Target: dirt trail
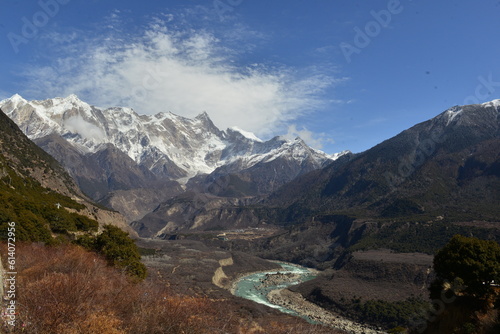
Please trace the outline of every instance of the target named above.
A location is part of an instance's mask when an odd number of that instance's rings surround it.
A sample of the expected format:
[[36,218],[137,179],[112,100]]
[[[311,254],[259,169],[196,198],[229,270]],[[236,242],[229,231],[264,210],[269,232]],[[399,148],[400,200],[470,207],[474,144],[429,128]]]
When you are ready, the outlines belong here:
[[225,266],[229,266],[234,264],[233,258],[231,256],[230,258],[219,260],[220,267],[217,268],[213,275],[212,280],[213,284],[221,288],[227,289],[231,286],[231,282],[229,281],[229,277],[224,273],[223,268]]

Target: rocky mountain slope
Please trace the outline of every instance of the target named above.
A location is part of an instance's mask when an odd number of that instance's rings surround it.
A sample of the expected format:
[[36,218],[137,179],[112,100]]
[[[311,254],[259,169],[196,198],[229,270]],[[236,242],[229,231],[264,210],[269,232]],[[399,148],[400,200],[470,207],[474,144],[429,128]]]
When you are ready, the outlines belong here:
[[[263,222],[270,222],[286,225],[308,222],[316,217],[345,216],[365,220],[370,218],[406,221],[422,221],[441,220],[452,221],[493,220],[500,216],[500,133],[499,99],[490,103],[450,108],[432,119],[417,125],[360,154],[344,154],[325,167],[300,176],[285,184],[261,202],[220,202],[216,205],[199,205],[199,203],[214,203],[215,199],[196,196],[177,198],[163,204],[142,220],[134,224],[135,228],[145,235],[172,233],[186,227],[194,229],[228,226],[257,226]],[[207,187],[220,188],[226,192],[228,183],[238,184],[240,189],[249,189],[256,184],[222,178]],[[182,221],[182,226],[175,222]]]
[[112,224],[135,234],[126,223],[124,217],[117,213],[99,207],[92,203],[81,191],[72,179],[58,162],[28,139],[20,130],[16,124],[12,121],[0,110],[0,203],[0,224],[3,228],[5,223],[12,221],[16,222],[17,237],[21,240],[51,241],[51,233],[72,232],[79,230],[87,231],[98,227],[97,222],[101,226],[105,224]]
[[[257,252],[260,256],[294,262],[322,269],[333,268],[341,269],[347,262],[346,255],[358,250],[387,248],[399,252],[417,252],[431,254],[441,247],[455,234],[472,235],[484,239],[500,240],[498,221],[500,211],[500,100],[489,103],[451,108],[432,119],[415,126],[365,152],[354,155],[346,155],[324,168],[304,175],[286,184],[263,201],[249,206],[226,208],[225,217],[238,217],[251,216],[248,220],[257,226],[265,221],[287,226],[287,232],[247,245],[243,243],[231,246],[247,252]],[[217,216],[214,209],[212,216]]]
[[[334,266],[341,267],[345,249],[389,248],[401,252],[422,252],[432,254],[437,248],[442,247],[453,234],[469,234],[488,239],[499,239],[498,230],[487,226],[486,221],[497,222],[500,214],[500,100],[489,103],[452,108],[389,139],[367,151],[359,154],[346,154],[324,168],[303,175],[286,184],[261,201],[227,201],[222,203],[219,197],[201,197],[194,194],[176,198],[159,206],[156,210],[133,225],[142,234],[159,236],[180,231],[187,226],[192,230],[250,226],[259,227],[269,223],[288,226],[287,232],[271,238],[231,246],[249,252],[257,252],[261,256],[295,262],[323,269]],[[178,221],[185,222],[181,228]]]
[[217,182],[218,186],[224,183],[224,190],[219,186],[214,194],[224,196],[251,196],[269,193],[297,176],[322,167],[337,158],[311,148],[298,138],[292,141],[279,137],[264,142],[251,134],[235,127],[221,132],[204,112],[191,120],[171,113],[159,113],[153,116],[138,114],[130,108],[110,108],[104,109],[89,105],[73,95],[66,98],[57,98],[40,101],[26,101],[17,94],[10,98],[0,102],[0,107],[16,122],[26,135],[58,160],[66,168],[87,195],[114,208],[123,210],[130,220],[134,220],[153,210],[158,204],[188,190],[211,192],[213,181],[234,174],[230,182]]
[[432,255],[456,234],[473,236],[482,239],[500,241],[500,99],[489,103],[450,108],[434,118],[413,127],[363,153],[346,155],[324,168],[299,177],[272,193],[265,201],[230,210],[239,217],[250,214],[257,223],[268,222],[286,225],[286,230],[270,237],[248,241],[226,241],[226,247],[267,258],[283,260],[321,269],[323,273],[315,279],[293,289],[309,300],[328,309],[339,310],[346,315],[389,328],[398,326],[411,327],[417,322],[427,320],[421,308],[426,306],[429,285],[433,278]]
[[453,107],[430,120],[419,124],[380,144],[362,153],[340,159],[325,168],[300,177],[274,192],[267,202],[267,206],[288,208],[288,217],[294,220],[301,220],[310,213],[322,213],[343,212],[359,217],[380,217],[390,219],[413,216],[421,220],[439,217],[454,220],[497,219],[500,215],[500,134],[500,99],[485,104]]

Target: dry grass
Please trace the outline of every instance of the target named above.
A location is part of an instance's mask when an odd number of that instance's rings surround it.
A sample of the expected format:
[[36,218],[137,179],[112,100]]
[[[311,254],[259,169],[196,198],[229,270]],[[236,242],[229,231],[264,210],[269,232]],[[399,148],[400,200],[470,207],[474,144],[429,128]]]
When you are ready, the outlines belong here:
[[[330,333],[334,331],[306,324],[299,320],[290,322],[290,318],[276,319],[246,319],[238,315],[238,311],[234,304],[226,301],[174,294],[165,285],[151,279],[141,283],[132,283],[126,274],[114,268],[107,266],[106,262],[96,254],[88,252],[79,247],[70,245],[54,247],[47,247],[37,244],[18,244],[17,249],[17,327],[4,330],[11,333],[50,334],[126,334],[182,334],[253,333],[257,334],[314,333]],[[1,244],[0,249],[5,254],[5,245]]]

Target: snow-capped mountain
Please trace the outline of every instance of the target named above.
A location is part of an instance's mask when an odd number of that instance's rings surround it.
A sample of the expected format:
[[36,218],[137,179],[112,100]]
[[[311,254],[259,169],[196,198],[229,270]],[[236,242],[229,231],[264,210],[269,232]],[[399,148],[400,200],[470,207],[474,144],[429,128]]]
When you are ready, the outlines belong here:
[[453,216],[459,219],[487,220],[498,218],[500,191],[500,99],[482,104],[455,106],[444,111],[433,118],[418,124],[383,142],[349,160],[341,159],[318,171],[295,179],[274,193],[269,205],[277,207],[285,204],[293,208],[292,202],[305,207],[304,212],[311,209],[317,214],[323,210],[351,210],[357,214],[364,211],[364,215],[379,215],[385,217],[411,216],[423,214],[422,217]]
[[[17,94],[0,102],[0,107],[20,128],[26,135],[60,162],[76,180],[85,193],[97,201],[102,201],[133,219],[141,216],[161,202],[186,190],[206,191],[205,182],[230,174],[235,174],[243,182],[254,184],[251,191],[236,193],[243,196],[267,193],[299,175],[324,166],[345,153],[329,155],[309,147],[299,138],[288,140],[283,137],[276,137],[264,142],[253,134],[235,127],[222,131],[215,126],[205,112],[191,119],[168,112],[151,115],[140,115],[131,109],[121,107],[101,108],[84,103],[75,95],[38,101],[27,101]],[[234,193],[220,190],[217,195]],[[228,188],[235,186],[228,183]]]
[[[239,160],[241,168],[248,168],[262,161],[269,161],[285,154],[296,160],[311,159],[319,169],[326,161],[334,160],[336,156],[329,156],[322,152],[309,148],[299,139],[289,141],[278,137],[264,143],[253,134],[234,127],[222,132],[212,122],[206,112],[202,113],[192,120],[172,113],[159,113],[153,116],[138,114],[130,108],[110,108],[104,109],[92,106],[78,99],[77,95],[71,95],[66,98],[57,98],[40,101],[28,101],[17,95],[0,102],[0,106],[9,117],[14,120],[28,137],[33,140],[56,134],[62,137],[83,153],[95,153],[102,150],[110,144],[127,155],[139,165],[144,166],[155,174],[181,180],[186,180],[198,174],[209,174],[218,167]],[[172,163],[177,167],[172,170]]]
[[[175,197],[132,225],[141,236],[163,237],[176,234],[180,231],[224,227],[261,226],[263,221],[290,225],[301,224],[299,234],[318,233],[316,222],[328,224],[356,217],[380,217],[426,221],[440,216],[459,221],[476,220],[494,220],[499,217],[500,175],[500,99],[483,104],[452,107],[429,120],[416,125],[362,153],[345,155],[323,168],[299,176],[277,188],[259,202],[244,203],[244,198],[222,205],[216,205],[220,198]],[[280,175],[288,168],[285,161],[273,166],[272,161],[266,167],[264,182],[248,184],[241,182],[247,179],[244,171],[235,174],[239,176],[236,181],[222,177],[220,192],[236,192],[241,189],[248,191],[251,185],[272,185],[275,180],[272,170],[279,167]],[[288,242],[291,246],[285,252],[295,252],[297,234],[295,229],[288,241],[278,238],[274,246]],[[259,163],[250,169],[259,169]],[[210,207],[206,202],[215,203]],[[332,247],[328,244],[325,251]]]

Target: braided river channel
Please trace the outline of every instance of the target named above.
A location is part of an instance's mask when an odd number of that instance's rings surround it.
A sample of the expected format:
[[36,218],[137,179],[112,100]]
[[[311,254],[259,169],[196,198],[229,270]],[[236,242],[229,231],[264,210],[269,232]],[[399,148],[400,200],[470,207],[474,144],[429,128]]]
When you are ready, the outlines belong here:
[[[313,322],[312,320],[306,317],[302,316],[296,312],[278,305],[272,304],[267,297],[268,293],[273,290],[282,289],[310,280],[316,277],[315,273],[310,269],[298,265],[280,262],[279,263],[282,267],[282,269],[272,271],[256,273],[240,278],[236,284],[234,291],[235,295],[279,310],[285,313],[302,317],[308,321]],[[261,284],[266,280],[266,275],[274,275],[279,273],[285,275],[289,274],[293,275],[293,279],[289,281],[283,282],[277,285]]]

